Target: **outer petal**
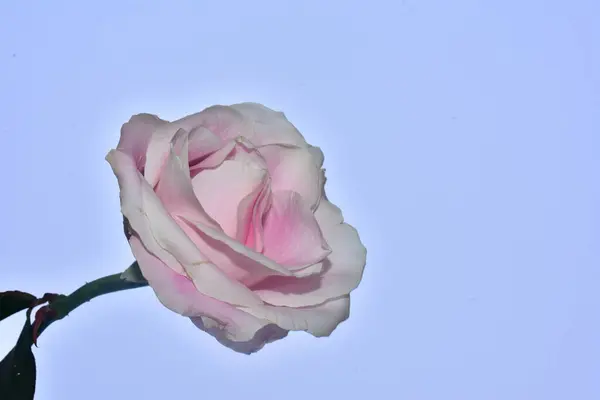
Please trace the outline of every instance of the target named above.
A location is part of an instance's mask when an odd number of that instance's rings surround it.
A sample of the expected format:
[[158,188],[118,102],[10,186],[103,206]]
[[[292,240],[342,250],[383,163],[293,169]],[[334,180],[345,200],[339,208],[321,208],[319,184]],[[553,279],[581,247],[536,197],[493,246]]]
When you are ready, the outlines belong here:
[[143,196],[144,188],[147,184],[143,177],[137,169],[133,160],[130,156],[119,150],[112,150],[107,154],[106,159],[111,166],[118,180],[120,191],[121,210],[123,214],[128,220],[130,226],[146,245],[149,250],[163,261],[176,272],[181,274],[185,273],[181,265],[172,254],[168,252],[157,243],[150,228],[148,219],[143,210]]
[[271,183],[273,192],[291,190],[300,194],[304,200],[311,208],[315,209],[323,192],[324,178],[323,172],[318,164],[319,158],[315,159],[318,155],[306,148],[291,146],[273,145],[261,146],[258,150],[265,160],[272,180]]
[[151,186],[154,187],[158,181],[160,173],[171,147],[171,142],[175,135],[179,129],[176,125],[169,123],[156,130],[152,136],[147,149],[146,156],[146,160],[144,168],[144,176]]
[[193,280],[198,290],[207,295],[232,304],[245,305],[260,304],[261,302],[248,288],[229,278],[205,257],[166,211],[163,205],[152,189],[135,168],[133,161],[129,156],[118,151],[111,151],[107,157],[118,179],[121,192],[122,213],[128,220],[132,229],[138,234],[145,245],[151,252],[160,257],[170,254],[163,259],[170,265],[174,259],[183,266],[184,270]]
[[248,354],[259,350],[267,343],[285,337],[288,332],[274,324],[262,319],[257,318],[226,303],[221,302],[198,292],[190,279],[174,272],[146,250],[137,236],[132,236],[130,240],[132,251],[144,276],[148,281],[161,303],[171,310],[182,315],[191,317],[192,321],[201,329],[212,335],[223,344],[236,351]]
[[322,199],[318,208],[315,213],[315,217],[332,252],[323,262],[324,271],[321,276],[313,276],[302,278],[270,277],[252,287],[253,291],[266,303],[279,306],[298,307],[312,306],[320,304],[331,299],[346,295],[356,288],[361,281],[366,261],[366,250],[361,242],[357,232],[353,227],[343,222],[341,211],[327,200]]
[[291,331],[306,331],[317,337],[329,336],[338,325],[349,317],[350,309],[350,297],[348,295],[328,301],[326,303],[311,307],[295,308],[268,306],[268,305],[256,307],[249,309],[243,308],[244,310],[258,318],[272,321],[282,328]]
[[269,321],[257,318],[247,313],[228,306],[228,309],[221,310],[220,315],[211,317],[199,317],[191,318],[192,322],[200,329],[210,334],[222,344],[235,351],[246,354],[251,354],[263,348],[265,344],[287,337],[288,331],[283,329]]
[[218,105],[207,108],[199,113],[193,114],[165,125],[155,131],[148,146],[147,157],[145,165],[145,177],[151,185],[156,184],[159,173],[169,150],[169,144],[177,130],[182,129],[189,131],[201,127],[208,130],[225,142],[242,136],[257,146],[278,143],[306,147],[307,143],[295,127],[286,119],[284,114],[255,103],[242,103],[229,106]]
[[174,122],[180,128],[188,130],[195,127],[202,126],[210,130],[224,140],[234,139],[241,136],[258,146],[277,143],[300,146],[307,146],[306,141],[296,128],[288,121],[283,113],[275,111],[257,103],[242,103],[229,106],[218,105],[207,108],[201,112],[186,117]]
[[179,274],[168,267],[159,259],[150,253],[144,246],[138,237],[134,234],[129,241],[132,252],[140,267],[142,274],[149,284],[163,305],[173,311],[184,316],[195,316],[202,315],[205,311],[207,301],[217,301],[200,293],[196,288],[190,278],[185,275]]
[[322,150],[318,147],[309,145],[308,150],[311,154],[313,158],[314,163],[318,168],[322,168],[324,161],[324,156]]
[[247,137],[251,142],[258,146],[270,144],[284,144],[300,146],[308,146],[304,138],[291,122],[289,122],[283,113],[276,111],[257,103],[241,103],[230,106],[243,115],[250,127],[250,133],[244,133],[243,136]]
[[234,139],[240,136],[244,136],[243,127],[244,129],[244,119],[243,115],[231,107],[219,105],[215,105],[207,108],[200,112],[185,117],[173,122],[178,128],[182,128],[188,130],[201,126],[209,130],[224,141]]
[[318,263],[330,254],[331,250],[324,238],[314,215],[298,193],[290,191],[280,191],[273,193],[271,208],[265,216],[264,233],[264,255],[285,266],[292,270],[299,269]]
[[146,151],[151,138],[154,131],[168,122],[161,119],[155,115],[149,114],[138,114],[131,117],[129,121],[122,126],[120,139],[117,148],[133,158],[139,171],[144,168],[146,157]]

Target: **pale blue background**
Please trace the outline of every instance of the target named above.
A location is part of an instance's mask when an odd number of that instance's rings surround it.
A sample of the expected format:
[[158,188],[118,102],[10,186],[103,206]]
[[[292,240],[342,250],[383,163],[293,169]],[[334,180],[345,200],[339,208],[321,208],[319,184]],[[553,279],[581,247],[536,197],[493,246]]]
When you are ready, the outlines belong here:
[[[237,399],[575,400],[600,399],[600,189],[600,2],[590,1],[417,1],[124,1],[65,1],[1,0],[0,5],[0,224],[0,289],[69,292],[86,281],[124,269],[133,260],[122,234],[116,181],[103,156],[118,140],[120,125],[136,112],[152,112],[167,118],[181,117],[215,103],[256,101],[284,111],[310,141],[325,152],[330,198],[344,210],[346,220],[357,227],[369,251],[364,281],[354,293],[351,318],[325,340],[298,332],[250,357],[234,353],[160,305],[149,288],[97,299],[50,328],[35,351],[39,370],[37,400],[108,399]],[[0,324],[0,352],[3,356],[13,344],[24,320],[21,314]]]

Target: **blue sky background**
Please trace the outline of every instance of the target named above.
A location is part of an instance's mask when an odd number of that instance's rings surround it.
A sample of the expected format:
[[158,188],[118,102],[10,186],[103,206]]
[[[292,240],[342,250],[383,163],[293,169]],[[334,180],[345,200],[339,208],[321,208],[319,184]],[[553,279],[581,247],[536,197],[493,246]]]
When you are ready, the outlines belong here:
[[[103,156],[117,143],[121,124],[136,112],[151,112],[172,120],[213,104],[255,101],[283,111],[311,143],[325,151],[329,198],[343,209],[347,221],[357,227],[369,252],[363,283],[354,293],[351,317],[326,340],[298,332],[250,357],[232,352],[182,318],[162,307],[148,288],[95,299],[46,331],[35,354],[39,365],[37,400],[106,399],[354,399],[459,400],[600,399],[600,187],[600,2],[581,1],[348,1],[63,1],[3,0],[0,4],[0,123],[2,184],[0,190],[0,290],[70,292],[85,282],[123,269],[133,260],[122,233],[117,183]],[[0,356],[12,348],[24,320],[22,314],[0,323]]]

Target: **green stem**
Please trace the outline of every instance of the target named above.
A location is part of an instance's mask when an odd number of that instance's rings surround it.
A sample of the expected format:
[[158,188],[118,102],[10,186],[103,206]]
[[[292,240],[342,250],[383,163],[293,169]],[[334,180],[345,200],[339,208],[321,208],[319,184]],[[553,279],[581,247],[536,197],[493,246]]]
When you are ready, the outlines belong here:
[[[148,282],[132,282],[122,278],[122,273],[117,273],[97,279],[82,286],[69,295],[59,297],[48,306],[55,314],[41,325],[38,331],[38,337],[52,323],[63,318],[80,306],[96,297],[107,294],[125,290],[148,286]],[[135,261],[130,268],[138,266]]]

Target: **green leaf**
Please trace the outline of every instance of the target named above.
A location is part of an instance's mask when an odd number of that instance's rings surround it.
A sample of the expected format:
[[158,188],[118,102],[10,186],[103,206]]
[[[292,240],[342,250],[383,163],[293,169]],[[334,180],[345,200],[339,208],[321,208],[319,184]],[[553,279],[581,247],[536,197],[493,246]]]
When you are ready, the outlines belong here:
[[36,362],[31,347],[33,342],[32,331],[32,326],[30,322],[31,308],[27,313],[27,317],[26,322],[15,346],[0,363],[0,399],[5,400],[33,400],[35,392],[36,376]]
[[19,291],[8,291],[4,292],[0,292],[0,321],[18,312],[26,309],[32,306],[32,305],[37,299],[36,297],[28,293],[23,292]]

